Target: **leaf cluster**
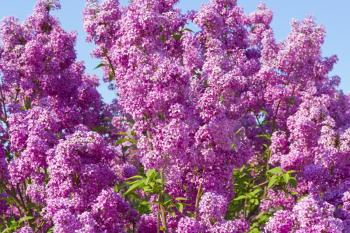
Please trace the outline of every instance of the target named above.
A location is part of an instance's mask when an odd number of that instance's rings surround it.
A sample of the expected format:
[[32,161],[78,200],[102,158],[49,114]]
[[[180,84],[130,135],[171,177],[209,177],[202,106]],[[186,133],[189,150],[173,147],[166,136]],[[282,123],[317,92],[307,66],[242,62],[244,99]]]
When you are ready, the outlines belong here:
[[[234,183],[235,197],[230,203],[226,218],[229,219],[243,217],[247,219],[252,223],[251,226],[250,232],[261,232],[263,226],[273,214],[276,210],[273,209],[268,212],[261,212],[260,208],[260,204],[267,196],[268,189],[276,190],[280,190],[293,195],[294,193],[290,191],[290,187],[296,187],[297,183],[297,180],[295,176],[295,171],[284,171],[281,167],[276,167],[266,170],[265,164],[260,164],[258,165],[242,166],[241,168],[234,170],[233,176],[234,178]],[[265,172],[260,172],[265,170]]]
[[25,223],[30,221],[34,219],[32,216],[25,216],[18,219],[17,219],[13,217],[9,219],[6,220],[5,223],[4,229],[3,230],[0,225],[0,229],[2,230],[1,233],[11,233],[16,232],[19,228],[23,227]]
[[[150,169],[143,175],[138,175],[128,178],[126,184],[128,189],[124,192],[124,196],[125,196],[135,204],[136,204],[135,208],[139,210],[140,213],[149,213],[150,211],[149,197],[153,195],[159,196],[157,200],[152,203],[157,204],[165,208],[169,214],[175,216],[177,211],[182,213],[184,209],[186,198],[180,197],[173,198],[169,194],[165,192],[165,182],[160,173],[159,173],[154,169]],[[142,199],[136,192],[140,191],[148,195]]]

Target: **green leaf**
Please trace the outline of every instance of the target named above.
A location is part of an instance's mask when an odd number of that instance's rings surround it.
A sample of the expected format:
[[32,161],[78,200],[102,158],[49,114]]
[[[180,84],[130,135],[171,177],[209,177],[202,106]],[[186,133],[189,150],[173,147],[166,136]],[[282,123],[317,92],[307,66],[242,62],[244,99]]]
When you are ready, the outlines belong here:
[[116,141],[116,145],[120,145],[126,142],[129,142],[133,144],[135,144],[138,142],[134,139],[130,138],[122,138]]
[[128,141],[127,138],[122,138],[118,140],[117,140],[115,144],[118,145],[120,145]]
[[254,196],[263,190],[260,188],[257,189],[249,193],[250,195]]
[[143,188],[143,191],[147,193],[152,193],[150,194],[155,193],[155,191],[152,187],[146,186]]
[[18,224],[24,223],[25,222],[29,222],[27,221],[31,220],[35,218],[31,216],[26,216],[24,217],[23,217],[18,220]]
[[180,33],[176,33],[172,34],[172,36],[176,41],[180,41],[182,36],[182,34]]
[[287,173],[286,172],[283,176],[283,177],[285,184],[288,184],[289,183],[291,178],[293,178]]
[[135,176],[130,177],[125,180],[137,180],[145,178],[144,177],[139,175],[135,175]]
[[94,69],[95,70],[101,67],[106,66],[106,64],[102,63],[98,64]]
[[139,180],[141,181],[135,183],[131,185],[127,191],[126,191],[124,195],[127,195],[137,189],[144,187],[145,185],[143,180]]
[[163,179],[159,178],[154,180],[156,181],[155,182],[159,184],[163,184]]
[[289,181],[289,183],[292,187],[296,187],[297,186],[297,182],[296,178],[292,177]]
[[167,206],[173,204],[171,199],[169,200],[168,200],[164,202],[163,201],[163,206]]
[[176,205],[175,203],[176,207],[180,213],[183,213],[184,206],[183,203],[176,203]]
[[277,175],[282,175],[283,174],[283,170],[279,167],[274,167],[276,168],[273,168],[267,171],[268,174]]
[[137,144],[137,140],[136,140],[132,138],[128,138],[129,142],[133,144]]
[[117,134],[119,135],[126,136],[129,134],[126,132],[118,132]]
[[235,201],[247,199],[247,196],[245,195],[240,195],[242,196],[238,196],[238,197],[234,199]]
[[193,32],[194,31],[188,28],[184,28],[183,31]]
[[293,196],[297,196],[299,194],[296,192],[291,192],[289,193]]
[[145,179],[145,185],[146,185],[150,186],[151,178],[151,176],[147,176]]
[[152,177],[156,176],[157,173],[156,173],[155,169],[149,169],[146,173],[146,177]]
[[136,179],[138,180],[129,181],[126,183],[130,186],[133,185],[133,184],[141,182],[139,181],[144,179]]
[[267,134],[260,134],[256,136],[259,138],[265,139],[270,141],[271,139],[271,135]]
[[260,233],[260,230],[257,228],[252,228],[254,229],[249,229],[251,230],[247,233]]
[[118,193],[121,189],[121,185],[119,184],[117,184],[115,185],[113,191],[114,189],[114,192]]
[[269,180],[268,184],[268,188],[270,188],[274,186],[278,181],[278,178],[275,176],[274,176]]
[[150,202],[149,204],[149,202],[145,200],[141,200],[136,207],[136,208],[140,214],[147,214],[151,212]]

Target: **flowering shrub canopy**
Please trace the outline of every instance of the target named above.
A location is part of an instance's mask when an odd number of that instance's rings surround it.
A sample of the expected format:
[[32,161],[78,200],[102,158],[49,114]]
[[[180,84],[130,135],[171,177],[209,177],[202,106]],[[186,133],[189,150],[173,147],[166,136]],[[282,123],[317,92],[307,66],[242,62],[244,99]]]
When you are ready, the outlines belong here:
[[[96,89],[98,85],[97,77],[86,75],[83,63],[76,60],[75,42],[76,35],[63,30],[58,20],[49,13],[61,7],[58,0],[39,0],[31,16],[21,23],[12,16],[2,20],[0,31],[0,232],[32,233],[51,232],[59,233],[146,232],[192,233],[295,232],[350,232],[350,98],[338,89],[339,77],[328,75],[337,60],[336,56],[322,57],[321,49],[326,31],[311,18],[291,22],[291,32],[284,41],[277,42],[271,29],[272,13],[263,3],[255,11],[247,16],[234,0],[211,0],[197,12],[182,12],[176,8],[177,0],[133,0],[125,8],[115,0],[88,0],[84,12],[84,25],[88,41],[97,45],[92,54],[102,62],[96,67],[104,70],[104,79],[117,94],[113,104],[105,104]],[[195,32],[188,28],[190,22],[199,27]]]

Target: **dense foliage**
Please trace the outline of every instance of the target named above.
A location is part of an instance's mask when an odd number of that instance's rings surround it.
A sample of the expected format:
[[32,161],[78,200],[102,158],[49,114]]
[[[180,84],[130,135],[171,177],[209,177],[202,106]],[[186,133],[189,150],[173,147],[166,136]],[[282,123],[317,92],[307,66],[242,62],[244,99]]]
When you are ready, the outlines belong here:
[[[92,55],[102,61],[97,67],[104,70],[104,79],[117,94],[113,104],[105,104],[96,89],[98,82],[96,77],[85,74],[83,63],[76,60],[75,34],[65,32],[50,11],[61,7],[58,0],[39,0],[32,15],[22,23],[12,17],[4,19],[0,27],[0,232],[110,233],[118,232],[221,233],[266,232],[281,233],[350,232],[350,98],[337,89],[340,78],[328,75],[338,58],[321,56],[321,48],[326,32],[310,18],[300,21],[292,21],[292,30],[284,41],[276,42],[271,26],[272,12],[261,3],[253,14],[246,15],[234,0],[212,0],[198,11],[184,13],[175,7],[177,0],[133,0],[125,8],[115,0],[88,0],[84,15],[84,27],[88,35],[87,40],[97,46]],[[197,25],[195,32],[189,29],[190,22]]]

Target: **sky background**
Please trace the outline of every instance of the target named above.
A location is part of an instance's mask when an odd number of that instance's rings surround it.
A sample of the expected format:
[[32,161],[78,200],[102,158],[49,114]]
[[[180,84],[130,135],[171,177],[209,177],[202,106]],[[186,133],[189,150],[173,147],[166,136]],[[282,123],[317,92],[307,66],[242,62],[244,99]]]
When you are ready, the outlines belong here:
[[[266,5],[273,11],[274,15],[272,24],[277,40],[280,41],[286,38],[290,30],[290,22],[292,18],[302,19],[308,16],[313,16],[317,23],[321,24],[326,28],[327,34],[325,43],[323,47],[323,56],[329,56],[335,54],[338,56],[339,60],[331,74],[340,76],[342,81],[340,87],[346,93],[350,93],[350,27],[348,23],[350,22],[350,0],[306,0],[265,0]],[[78,59],[85,61],[86,69],[87,73],[96,74],[101,78],[102,74],[100,70],[93,70],[99,64],[98,60],[92,58],[90,54],[94,46],[85,42],[85,33],[82,26],[82,11],[85,4],[85,0],[61,0],[62,10],[53,12],[59,18],[64,29],[68,31],[77,31],[78,37],[76,47],[78,55]],[[0,19],[6,16],[14,16],[23,21],[26,17],[30,15],[36,1],[34,0],[0,0],[1,5],[0,10]],[[210,0],[181,0],[178,5],[183,11],[192,10],[198,10],[201,6]],[[238,4],[243,7],[247,14],[255,10],[257,5],[262,0],[239,0]],[[110,102],[114,97],[114,93],[108,90],[107,85],[102,82],[99,90],[106,102]],[[120,0],[121,4],[126,5],[129,0]]]

